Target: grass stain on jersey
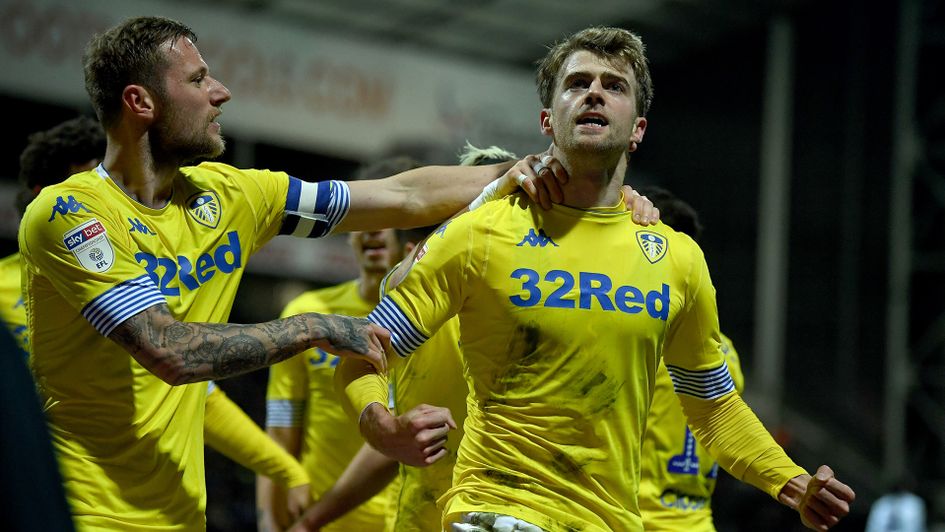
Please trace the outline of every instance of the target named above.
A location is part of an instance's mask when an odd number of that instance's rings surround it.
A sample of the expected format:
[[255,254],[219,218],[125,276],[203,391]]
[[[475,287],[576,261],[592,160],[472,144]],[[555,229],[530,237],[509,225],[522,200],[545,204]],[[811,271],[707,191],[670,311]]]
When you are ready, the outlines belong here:
[[512,488],[521,489],[525,489],[524,485],[528,483],[528,480],[519,476],[492,469],[487,469],[485,472],[485,476],[494,482],[500,485]]
[[534,322],[529,323],[517,326],[506,352],[506,358],[504,368],[499,370],[494,379],[496,392],[486,403],[486,407],[490,404],[505,405],[509,402],[508,391],[528,390],[531,378],[535,373],[532,366],[542,359],[538,347],[541,337],[540,327]]

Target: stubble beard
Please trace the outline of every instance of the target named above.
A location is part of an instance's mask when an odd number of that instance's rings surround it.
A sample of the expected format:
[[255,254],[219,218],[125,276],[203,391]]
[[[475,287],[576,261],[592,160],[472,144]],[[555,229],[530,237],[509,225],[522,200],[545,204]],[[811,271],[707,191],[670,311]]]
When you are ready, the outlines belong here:
[[[208,131],[209,121],[205,124],[203,129],[195,131],[192,124],[188,124],[177,112],[173,112],[156,125],[150,137],[152,150],[156,158],[175,160],[182,164],[190,163],[200,160],[213,159],[223,154],[225,150],[225,141],[222,136],[212,134]],[[186,128],[187,134],[181,134]]]

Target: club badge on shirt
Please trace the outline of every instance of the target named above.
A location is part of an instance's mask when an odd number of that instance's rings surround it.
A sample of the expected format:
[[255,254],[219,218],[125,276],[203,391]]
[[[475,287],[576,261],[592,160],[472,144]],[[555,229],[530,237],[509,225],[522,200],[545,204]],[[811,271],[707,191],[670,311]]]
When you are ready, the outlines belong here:
[[636,239],[645,257],[649,262],[654,264],[662,259],[666,255],[668,247],[668,243],[663,235],[650,231],[642,230],[636,232]]
[[192,195],[187,201],[187,211],[193,219],[202,225],[214,229],[218,226],[222,214],[221,203],[215,191],[202,191]]
[[72,252],[82,267],[89,271],[100,273],[108,271],[114,262],[114,251],[107,235],[106,229],[97,219],[93,218],[71,229],[64,234],[63,241],[67,249]]

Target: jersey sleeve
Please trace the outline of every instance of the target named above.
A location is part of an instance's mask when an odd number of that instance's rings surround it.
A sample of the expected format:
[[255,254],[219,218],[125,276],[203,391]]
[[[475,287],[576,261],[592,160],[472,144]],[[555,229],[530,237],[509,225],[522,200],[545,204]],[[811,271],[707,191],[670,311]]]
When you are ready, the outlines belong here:
[[254,252],[276,235],[289,235],[307,238],[318,238],[328,234],[345,218],[350,206],[350,195],[348,185],[341,181],[307,182],[282,172],[252,169],[238,169],[218,163],[202,163],[213,169],[230,175],[230,179],[235,179],[243,192],[242,199],[247,202],[257,223]]
[[663,357],[677,394],[684,394],[703,399],[713,399],[735,391],[735,386],[721,350],[721,339],[715,297],[715,293],[703,255],[694,244],[693,257],[686,262],[691,266],[686,279],[685,301],[682,308],[671,324],[664,344]]
[[740,358],[731,340],[723,334],[721,336],[721,349],[730,373],[732,377],[736,390],[739,394],[743,393],[745,384],[743,371],[740,362]]
[[701,250],[692,262],[692,268],[687,279],[687,302],[672,326],[664,348],[665,363],[673,382],[673,386],[694,435],[701,445],[732,475],[764,491],[775,498],[786,483],[795,476],[806,473],[788,457],[737,393],[735,383],[724,354],[719,330],[715,294]]
[[107,336],[126,319],[152,306],[166,303],[156,284],[138,261],[139,250],[127,235],[127,230],[111,213],[108,205],[95,196],[81,189],[61,192],[50,190],[33,201],[23,218],[20,230],[20,247],[28,268],[47,279],[69,304],[78,310],[102,335]]
[[211,447],[241,465],[261,475],[269,477],[277,484],[290,488],[309,483],[308,476],[300,464],[293,457],[262,431],[251,418],[211,382],[206,401],[204,426],[205,442]]
[[468,281],[475,275],[473,271],[474,258],[472,252],[484,239],[483,232],[478,228],[481,209],[458,217],[442,225],[427,240],[403,281],[385,295],[376,308],[368,315],[368,319],[390,331],[392,348],[399,356],[407,356],[418,348],[438,330],[442,324],[458,312],[472,287]]
[[335,180],[312,183],[290,176],[286,195],[284,216],[279,233],[304,238],[316,238],[328,235],[344,219],[350,207],[350,192],[347,183]]

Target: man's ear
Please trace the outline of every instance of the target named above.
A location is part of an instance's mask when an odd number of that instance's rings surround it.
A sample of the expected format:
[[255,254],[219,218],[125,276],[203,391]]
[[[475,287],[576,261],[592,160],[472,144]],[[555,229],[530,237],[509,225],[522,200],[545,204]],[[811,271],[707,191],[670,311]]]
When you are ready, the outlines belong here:
[[633,131],[628,148],[628,153],[634,152],[642,142],[645,132],[647,124],[647,118],[641,117],[636,119]]
[[542,134],[546,136],[553,137],[554,135],[553,129],[551,121],[551,111],[547,108],[543,108],[540,114],[540,130]]
[[151,93],[144,87],[140,85],[127,85],[122,93],[122,101],[125,108],[134,115],[142,118],[153,119],[155,115],[155,99]]

